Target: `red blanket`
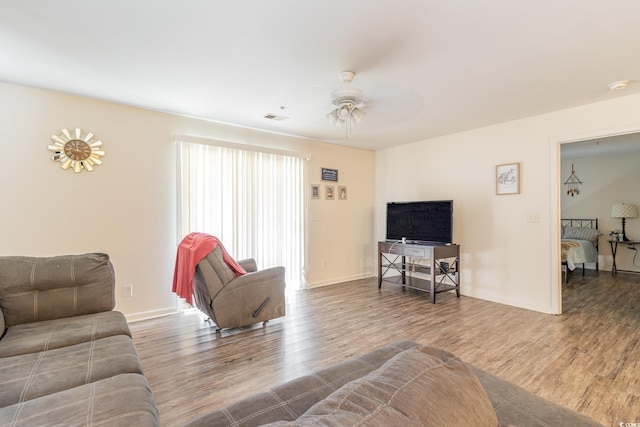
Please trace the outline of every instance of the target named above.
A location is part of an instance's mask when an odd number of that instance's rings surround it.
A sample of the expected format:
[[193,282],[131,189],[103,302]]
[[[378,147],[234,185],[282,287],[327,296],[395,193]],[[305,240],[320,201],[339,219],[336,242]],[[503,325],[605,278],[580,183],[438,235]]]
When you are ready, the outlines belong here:
[[187,303],[192,304],[193,282],[193,278],[197,264],[219,245],[222,251],[224,260],[229,267],[233,270],[236,277],[247,273],[227,252],[219,239],[209,234],[193,232],[184,237],[178,247],[174,272],[172,291],[180,297],[185,299]]

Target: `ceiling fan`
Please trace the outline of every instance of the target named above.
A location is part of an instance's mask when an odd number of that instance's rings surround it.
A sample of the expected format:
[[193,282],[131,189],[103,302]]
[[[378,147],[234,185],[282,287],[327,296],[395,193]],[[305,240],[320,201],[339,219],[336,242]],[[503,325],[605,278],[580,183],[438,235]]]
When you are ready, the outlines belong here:
[[346,135],[347,140],[351,135],[353,123],[359,123],[366,117],[366,111],[363,109],[367,107],[362,90],[349,86],[356,74],[351,71],[342,71],[339,76],[344,85],[331,92],[331,101],[335,108],[330,112],[326,116],[331,122],[339,126],[345,125]]

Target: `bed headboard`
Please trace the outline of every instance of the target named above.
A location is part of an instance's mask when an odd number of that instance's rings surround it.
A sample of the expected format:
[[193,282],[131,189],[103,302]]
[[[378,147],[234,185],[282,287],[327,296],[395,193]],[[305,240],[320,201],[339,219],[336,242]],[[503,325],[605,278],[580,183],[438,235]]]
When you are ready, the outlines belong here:
[[[571,218],[561,218],[561,226],[585,228],[598,229],[598,218],[577,219]],[[595,243],[596,251],[598,251],[598,242],[596,237]]]
[[591,228],[598,229],[598,218],[590,219],[583,219],[561,218],[561,225],[564,226]]

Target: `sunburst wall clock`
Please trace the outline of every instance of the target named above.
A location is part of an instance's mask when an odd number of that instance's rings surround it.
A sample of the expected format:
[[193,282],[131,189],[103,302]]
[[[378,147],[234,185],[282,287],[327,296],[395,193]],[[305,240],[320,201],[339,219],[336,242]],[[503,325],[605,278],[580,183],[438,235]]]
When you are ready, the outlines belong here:
[[63,128],[60,135],[54,135],[50,138],[55,142],[47,148],[55,154],[51,158],[53,161],[60,162],[62,169],[71,169],[76,173],[80,173],[84,168],[88,171],[93,171],[93,166],[102,164],[100,157],[106,153],[102,150],[102,141],[93,141],[94,135],[90,132],[84,132],[80,129],[76,128],[74,132],[70,132]]

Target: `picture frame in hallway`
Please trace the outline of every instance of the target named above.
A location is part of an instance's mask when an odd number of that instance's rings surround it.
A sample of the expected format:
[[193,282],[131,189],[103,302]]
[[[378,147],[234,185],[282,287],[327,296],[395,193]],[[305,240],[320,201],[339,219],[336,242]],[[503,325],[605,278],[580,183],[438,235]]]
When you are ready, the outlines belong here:
[[520,194],[520,162],[503,164],[496,166],[496,195],[509,195]]

